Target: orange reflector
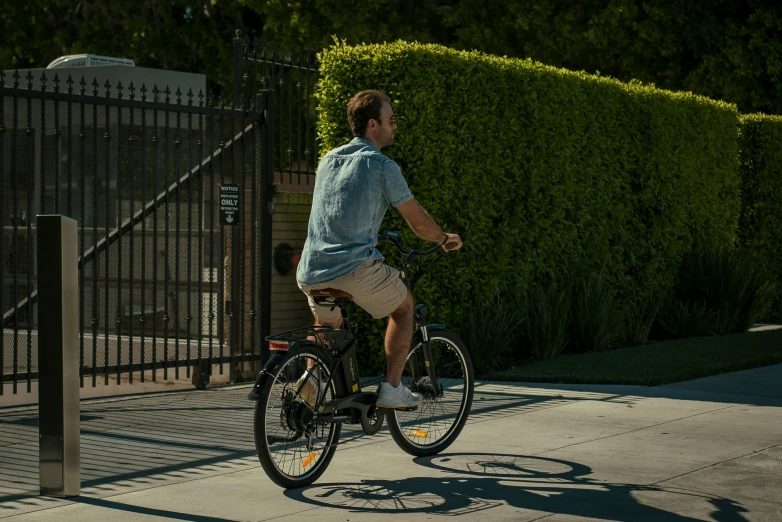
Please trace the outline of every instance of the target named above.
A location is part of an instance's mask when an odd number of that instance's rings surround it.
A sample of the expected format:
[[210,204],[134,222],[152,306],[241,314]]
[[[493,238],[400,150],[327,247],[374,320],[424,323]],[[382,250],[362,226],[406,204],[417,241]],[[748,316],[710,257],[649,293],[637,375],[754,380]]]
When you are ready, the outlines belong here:
[[270,341],[269,344],[269,349],[272,351],[287,351],[289,348],[289,344],[288,342],[280,341]]
[[423,438],[428,438],[428,433],[424,431],[416,430],[412,430],[412,435],[415,436]]
[[304,468],[311,464],[314,459],[315,459],[317,455],[318,454],[313,452],[313,453],[308,456],[302,463],[302,468]]

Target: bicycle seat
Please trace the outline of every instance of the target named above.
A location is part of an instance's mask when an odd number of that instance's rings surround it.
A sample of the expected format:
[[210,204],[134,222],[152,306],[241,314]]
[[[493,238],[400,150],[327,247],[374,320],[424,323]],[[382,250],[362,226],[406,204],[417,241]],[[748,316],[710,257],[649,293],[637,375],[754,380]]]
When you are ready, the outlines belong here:
[[354,298],[351,294],[337,289],[329,288],[313,290],[310,292],[314,302],[319,305],[328,303],[329,304],[335,303],[340,305],[340,300],[344,299],[344,302],[349,302]]

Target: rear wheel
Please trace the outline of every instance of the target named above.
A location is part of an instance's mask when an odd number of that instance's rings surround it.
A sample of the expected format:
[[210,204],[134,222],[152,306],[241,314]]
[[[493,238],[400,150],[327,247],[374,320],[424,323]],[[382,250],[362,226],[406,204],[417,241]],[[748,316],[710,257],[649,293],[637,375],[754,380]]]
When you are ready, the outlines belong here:
[[415,411],[403,411],[395,410],[386,414],[389,430],[396,443],[406,452],[415,456],[426,456],[441,452],[453,443],[463,428],[470,410],[474,389],[474,378],[471,358],[463,342],[455,333],[445,330],[436,330],[429,333],[434,370],[437,381],[436,389],[432,386],[427,373],[423,351],[423,344],[414,345],[409,354],[401,381],[412,390],[423,395],[422,405]]
[[[285,355],[266,381],[256,405],[254,424],[255,440],[259,461],[269,477],[278,485],[285,488],[295,488],[309,485],[321,476],[333,457],[339,437],[341,427],[340,423],[328,423],[318,422],[311,406],[304,398],[309,396],[304,389],[300,390],[301,380],[309,367],[312,376],[318,376],[321,388],[325,383],[333,361],[327,353],[308,346],[303,346]],[[327,402],[334,399],[333,382],[321,402]]]

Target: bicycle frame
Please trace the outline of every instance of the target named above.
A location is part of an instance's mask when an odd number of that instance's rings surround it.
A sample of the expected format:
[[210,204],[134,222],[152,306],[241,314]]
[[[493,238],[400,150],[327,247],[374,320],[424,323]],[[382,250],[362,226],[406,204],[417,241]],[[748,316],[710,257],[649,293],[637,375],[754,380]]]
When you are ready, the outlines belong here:
[[[321,402],[325,397],[325,391],[319,395],[313,408],[316,413],[327,421],[356,423],[360,422],[359,413],[373,407],[377,399],[377,393],[361,392],[361,384],[355,392],[345,372],[346,357],[355,370],[355,382],[360,382],[355,352],[357,343],[353,335],[348,309],[349,301],[337,299],[334,304],[340,308],[345,329],[336,329],[325,327],[309,327],[296,329],[269,337],[270,346],[276,343],[287,343],[288,349],[283,352],[275,352],[265,365],[247,399],[257,401],[267,379],[271,377],[280,360],[289,351],[298,349],[302,341],[310,342],[316,346],[316,351],[320,349],[326,350],[324,336],[331,347],[332,341],[329,337],[340,333],[344,347],[329,350],[335,359],[332,367],[327,369],[329,376],[324,387],[327,391],[333,381],[335,398],[327,403]],[[437,376],[434,371],[434,364],[428,332],[447,329],[444,324],[427,324],[427,309],[422,303],[415,307],[414,315],[415,327],[410,349],[421,343],[427,375],[434,390],[438,390]],[[407,274],[414,258],[430,255],[442,246],[441,244],[426,252],[411,250],[405,252],[400,243],[398,234],[385,231],[381,237],[386,241],[394,244],[401,253],[407,253],[406,258],[400,267],[403,280],[408,289],[429,269],[440,256],[442,251],[423,269],[419,264],[419,269],[411,275]],[[386,377],[381,376],[364,383],[364,387],[380,384]],[[305,383],[302,383],[295,393],[299,395]]]

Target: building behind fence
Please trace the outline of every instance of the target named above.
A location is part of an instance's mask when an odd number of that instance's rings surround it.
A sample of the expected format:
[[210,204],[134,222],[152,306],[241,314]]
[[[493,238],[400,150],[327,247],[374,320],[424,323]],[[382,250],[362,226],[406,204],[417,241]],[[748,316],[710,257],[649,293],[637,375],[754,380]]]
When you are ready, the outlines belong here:
[[[305,238],[316,160],[314,91],[317,72],[311,56],[237,39],[234,43],[235,88],[230,100],[207,93],[205,76],[118,65],[0,72],[0,214],[4,231],[0,248],[0,301],[3,317],[0,353],[4,373],[0,394],[31,392],[37,376],[36,214],[63,213],[79,223],[79,310],[82,387],[91,387],[110,381],[189,379],[202,386],[211,372],[213,381],[251,379],[264,356],[262,335],[302,325],[310,319],[306,302],[296,287],[293,273],[272,273],[272,249],[283,242],[300,251]],[[220,184],[240,185],[243,208],[239,226],[221,226],[218,209]],[[270,112],[274,113],[273,129],[265,124]]]

